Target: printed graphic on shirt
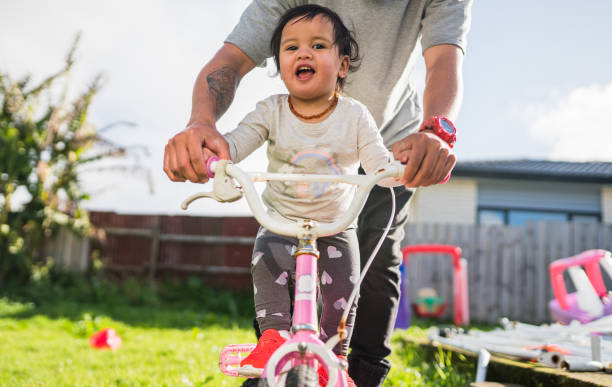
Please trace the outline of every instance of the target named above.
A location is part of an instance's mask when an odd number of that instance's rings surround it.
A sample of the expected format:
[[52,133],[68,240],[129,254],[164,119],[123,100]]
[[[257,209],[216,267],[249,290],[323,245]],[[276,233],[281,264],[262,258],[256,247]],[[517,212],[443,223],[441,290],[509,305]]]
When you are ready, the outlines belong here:
[[[306,149],[299,152],[292,157],[291,162],[294,167],[294,171],[301,174],[304,170],[310,173],[341,175],[341,171],[337,166],[333,156],[325,152],[315,149]],[[296,195],[301,198],[313,197],[317,198],[324,194],[327,183],[316,182],[314,183],[298,182],[296,188]]]

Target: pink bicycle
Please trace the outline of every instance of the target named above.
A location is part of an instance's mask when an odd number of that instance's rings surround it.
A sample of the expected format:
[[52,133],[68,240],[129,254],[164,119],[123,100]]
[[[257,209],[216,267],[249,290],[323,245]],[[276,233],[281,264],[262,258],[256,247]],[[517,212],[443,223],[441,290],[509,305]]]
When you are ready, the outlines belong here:
[[[198,193],[186,199],[182,204],[183,209],[198,198],[212,198],[220,202],[230,202],[240,199],[244,194],[255,218],[265,228],[272,232],[286,236],[297,237],[299,243],[294,255],[296,259],[296,268],[294,306],[290,339],[275,351],[265,366],[260,386],[319,386],[317,369],[322,366],[328,378],[327,387],[348,386],[343,371],[347,366],[345,361],[339,359],[332,350],[346,335],[345,325],[350,308],[347,307],[338,327],[337,333],[325,343],[320,340],[319,335],[317,308],[317,261],[319,254],[316,247],[317,238],[335,234],[347,228],[358,215],[372,187],[384,178],[399,178],[403,172],[403,167],[398,164],[391,164],[371,175],[322,175],[263,173],[247,173],[229,161],[210,158],[207,163],[209,176],[213,177],[213,191]],[[348,211],[338,220],[332,223],[321,223],[306,219],[295,222],[281,222],[269,215],[262,204],[253,182],[281,181],[342,183],[351,184],[356,187],[354,197]],[[231,376],[245,376],[238,374],[238,368],[241,360],[254,348],[256,344],[235,344],[226,346],[221,353],[219,363],[222,373]],[[385,236],[385,232],[364,268],[360,279],[355,288],[357,291],[362,280]],[[357,294],[355,290],[347,302],[351,306]],[[394,213],[393,208],[387,229],[389,229]]]

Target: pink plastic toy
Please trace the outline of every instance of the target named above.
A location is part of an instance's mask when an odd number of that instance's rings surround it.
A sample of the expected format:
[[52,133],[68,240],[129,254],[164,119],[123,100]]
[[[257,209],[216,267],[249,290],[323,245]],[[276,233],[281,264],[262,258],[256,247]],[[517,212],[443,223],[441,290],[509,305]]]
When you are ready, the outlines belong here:
[[[572,320],[576,320],[583,324],[597,319],[603,316],[612,314],[612,301],[605,286],[600,269],[600,263],[605,267],[610,266],[610,252],[603,250],[588,250],[580,254],[567,258],[558,259],[549,265],[552,286],[555,298],[549,302],[549,309],[553,319],[563,324],[569,324]],[[578,291],[568,295],[563,277],[563,272],[575,267],[583,267],[589,282],[603,306],[601,315],[594,315],[579,306],[578,297]]]
[[467,260],[461,257],[462,251],[460,247],[449,245],[426,244],[420,245],[405,246],[402,250],[405,265],[407,270],[410,254],[420,253],[449,254],[453,260],[453,311],[454,323],[457,325],[469,325],[469,298],[467,276]]

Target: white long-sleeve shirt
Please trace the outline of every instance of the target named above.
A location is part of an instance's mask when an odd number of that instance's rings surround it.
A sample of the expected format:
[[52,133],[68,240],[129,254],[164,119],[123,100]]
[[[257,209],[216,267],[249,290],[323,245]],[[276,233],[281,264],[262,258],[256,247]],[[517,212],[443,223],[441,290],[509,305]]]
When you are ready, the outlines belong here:
[[[389,151],[385,147],[374,120],[365,106],[352,98],[339,96],[338,104],[332,113],[321,123],[306,123],[301,121],[289,110],[288,95],[274,95],[259,102],[255,110],[248,114],[233,131],[225,135],[229,145],[232,161],[238,163],[267,141],[268,171],[282,173],[339,174],[357,174],[360,163],[366,173],[370,173],[388,164],[392,158]],[[307,218],[322,222],[332,222],[347,210],[354,194],[354,187],[348,184],[308,183],[273,181],[268,182],[263,194],[263,201],[271,213],[292,220]]]

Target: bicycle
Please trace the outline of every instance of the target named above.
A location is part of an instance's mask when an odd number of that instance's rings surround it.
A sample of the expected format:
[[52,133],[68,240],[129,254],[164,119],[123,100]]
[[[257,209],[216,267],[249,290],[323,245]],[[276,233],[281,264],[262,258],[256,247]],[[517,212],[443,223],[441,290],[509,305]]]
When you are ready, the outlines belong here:
[[[229,161],[211,157],[207,162],[208,175],[213,178],[213,192],[202,192],[191,196],[183,201],[181,208],[186,209],[194,200],[207,197],[222,202],[233,202],[245,196],[256,220],[265,228],[274,233],[297,238],[299,242],[294,255],[296,259],[296,267],[294,293],[294,306],[290,339],[275,351],[265,366],[259,386],[319,386],[317,367],[322,366],[328,377],[326,387],[347,386],[347,381],[342,370],[347,368],[346,362],[336,357],[332,350],[338,342],[346,338],[346,331],[345,327],[350,307],[346,308],[341,320],[336,334],[323,343],[319,338],[317,307],[317,261],[319,253],[316,247],[317,238],[332,235],[344,230],[356,219],[372,187],[378,182],[386,178],[400,179],[404,168],[399,164],[390,164],[370,175],[322,175],[246,172]],[[266,211],[254,187],[254,182],[276,181],[334,183],[345,183],[354,185],[357,189],[347,212],[339,219],[331,223],[320,223],[306,218],[295,222],[282,222],[270,216]],[[235,344],[226,346],[220,356],[219,365],[222,372],[230,376],[245,376],[237,374],[237,366],[246,354],[254,348],[256,344]],[[347,303],[349,307],[354,301],[364,275],[388,232],[395,212],[392,188],[393,206],[387,229],[364,267],[359,280]],[[242,185],[236,185],[234,179]]]

